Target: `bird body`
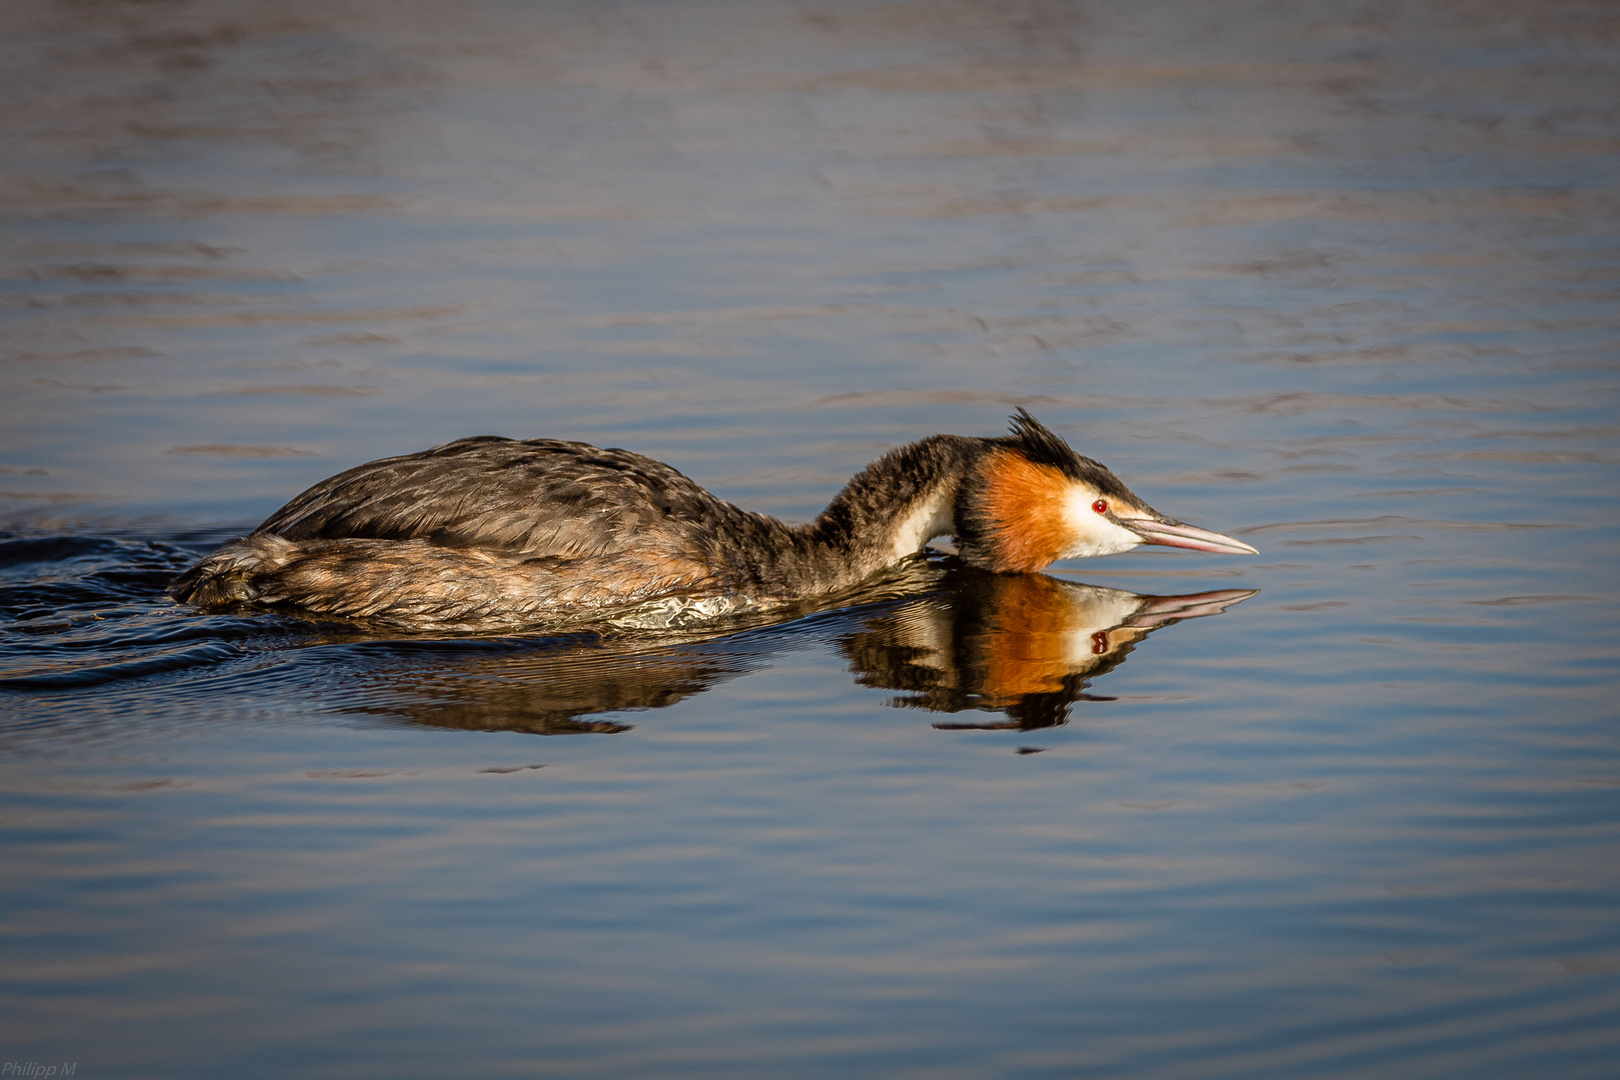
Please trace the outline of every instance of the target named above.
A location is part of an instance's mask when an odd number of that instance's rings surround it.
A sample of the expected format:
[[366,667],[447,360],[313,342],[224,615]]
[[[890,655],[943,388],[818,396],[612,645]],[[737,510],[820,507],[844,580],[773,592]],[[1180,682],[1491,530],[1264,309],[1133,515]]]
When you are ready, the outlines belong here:
[[492,630],[617,618],[666,625],[843,592],[919,552],[935,536],[953,534],[968,565],[1001,572],[1036,570],[1057,559],[1111,553],[1149,542],[1217,551],[1254,552],[1239,541],[1174,521],[1152,511],[1106,468],[1076,453],[1021,409],[1007,438],[938,435],[895,449],[857,474],[814,521],[796,527],[721,500],[666,464],[636,453],[559,440],[476,437],[355,467],[307,489],[246,537],[229,542],[175,580],[170,595],[203,608],[248,604],[291,607],[319,614],[423,630]]

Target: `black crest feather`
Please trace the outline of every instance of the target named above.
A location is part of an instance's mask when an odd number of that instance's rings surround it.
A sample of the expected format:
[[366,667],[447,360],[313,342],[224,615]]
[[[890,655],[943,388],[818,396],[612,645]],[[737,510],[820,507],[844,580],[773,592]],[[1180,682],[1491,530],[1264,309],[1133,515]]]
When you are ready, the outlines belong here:
[[1039,422],[1020,406],[1010,420],[1011,435],[1007,441],[1011,447],[1021,452],[1033,463],[1052,467],[1075,479],[1089,482],[1105,495],[1139,501],[1107,467],[1074,451],[1065,440]]
[[1011,441],[1031,462],[1057,468],[1069,475],[1079,476],[1080,456],[1059,436],[1043,425],[1020,406],[1010,421]]

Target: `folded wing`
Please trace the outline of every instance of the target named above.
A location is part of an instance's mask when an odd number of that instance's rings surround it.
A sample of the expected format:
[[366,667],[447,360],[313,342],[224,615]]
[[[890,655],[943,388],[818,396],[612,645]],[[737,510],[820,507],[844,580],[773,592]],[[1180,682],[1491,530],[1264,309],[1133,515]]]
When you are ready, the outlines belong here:
[[514,555],[573,558],[610,556],[662,533],[681,534],[713,497],[676,470],[640,454],[557,440],[513,440],[486,436],[459,440],[424,452],[371,462],[339,474],[307,490],[272,515],[255,532],[297,540],[345,539],[420,540],[445,548],[475,548]]

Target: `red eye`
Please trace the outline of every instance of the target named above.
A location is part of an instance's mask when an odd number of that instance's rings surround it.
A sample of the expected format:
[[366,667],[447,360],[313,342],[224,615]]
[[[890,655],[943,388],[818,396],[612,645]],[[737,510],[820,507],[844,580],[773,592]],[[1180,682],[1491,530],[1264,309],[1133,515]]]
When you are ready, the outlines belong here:
[[1107,633],[1105,632],[1097,632],[1092,635],[1092,651],[1094,655],[1104,655],[1108,650],[1109,643]]
[[1105,500],[1099,499],[1092,504],[1092,509],[1099,514],[1106,514],[1109,509],[1109,505]]

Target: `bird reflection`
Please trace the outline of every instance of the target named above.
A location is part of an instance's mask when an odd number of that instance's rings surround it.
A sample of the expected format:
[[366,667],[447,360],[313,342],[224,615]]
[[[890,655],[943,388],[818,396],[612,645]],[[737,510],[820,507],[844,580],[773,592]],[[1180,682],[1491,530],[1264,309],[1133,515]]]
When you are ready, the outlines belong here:
[[339,703],[339,711],[403,718],[420,725],[468,730],[524,732],[543,735],[613,733],[630,730],[630,724],[590,717],[601,714],[664,708],[766,664],[770,649],[717,647],[720,643],[667,644],[651,648],[621,649],[616,643],[584,640],[564,645],[544,645],[497,658],[459,656],[457,645],[446,642],[441,655],[402,671],[388,666],[369,668],[351,682],[356,700]]
[[1227,590],[1176,596],[1151,596],[1058,579],[1044,574],[992,574],[963,569],[948,590],[872,619],[841,643],[860,684],[906,692],[892,704],[946,713],[977,711],[1003,714],[1002,721],[935,723],[939,729],[1031,730],[1061,725],[1075,700],[1108,700],[1083,693],[1089,681],[1113,669],[1153,630],[1189,618],[1214,615],[1255,594],[1255,590]]
[[940,729],[1033,730],[1063,724],[1072,702],[1095,699],[1084,692],[1089,681],[1115,668],[1151,631],[1185,619],[1214,615],[1254,594],[1254,590],[1227,590],[1178,596],[1152,596],[1064,580],[1040,573],[997,574],[974,571],[949,560],[918,561],[904,596],[889,595],[771,625],[662,638],[586,634],[549,640],[351,642],[331,645],[358,663],[343,663],[340,710],[399,718],[434,727],[544,734],[617,733],[631,726],[600,714],[662,708],[768,665],[783,653],[821,641],[836,641],[859,685],[901,691],[892,704],[950,714],[986,712],[1002,719],[934,724]]

